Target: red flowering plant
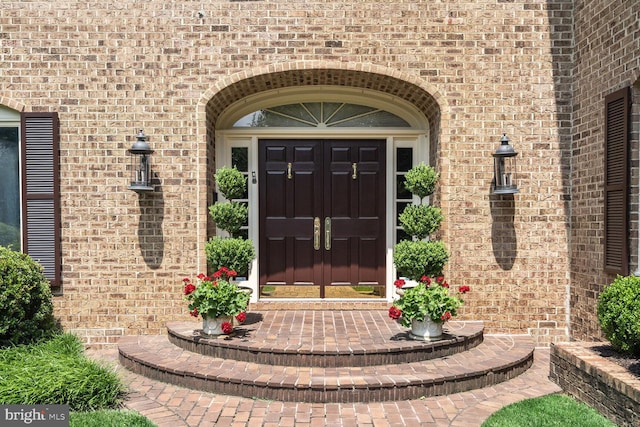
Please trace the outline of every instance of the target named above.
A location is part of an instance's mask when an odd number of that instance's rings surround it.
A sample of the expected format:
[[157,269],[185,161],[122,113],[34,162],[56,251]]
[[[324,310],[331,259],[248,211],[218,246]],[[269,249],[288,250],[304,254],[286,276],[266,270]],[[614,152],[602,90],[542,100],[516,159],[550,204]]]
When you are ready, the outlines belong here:
[[[197,276],[198,280],[197,284],[193,283],[190,278],[183,278],[184,287],[183,290],[185,300],[189,301],[188,307],[192,316],[196,317],[199,315],[206,317],[237,316],[235,317],[240,324],[246,320],[246,310],[250,297],[250,295],[239,288],[231,279],[237,276],[236,272],[225,267],[221,267],[219,270],[213,273],[212,277],[206,276],[202,273]],[[226,328],[230,334],[233,325],[229,324]],[[222,324],[223,333],[226,325]]]
[[[445,322],[453,317],[457,314],[457,310],[463,303],[462,299],[456,295],[451,295],[449,285],[441,275],[434,279],[423,275],[416,286],[403,289],[403,293],[400,297],[389,310],[389,316],[394,319],[400,319],[401,324],[406,327],[411,327],[411,321],[414,319],[420,321],[430,319],[435,322]],[[465,285],[458,288],[458,293],[463,294],[469,291],[469,287]],[[404,280],[399,279],[393,284],[398,288],[402,288],[405,284]]]

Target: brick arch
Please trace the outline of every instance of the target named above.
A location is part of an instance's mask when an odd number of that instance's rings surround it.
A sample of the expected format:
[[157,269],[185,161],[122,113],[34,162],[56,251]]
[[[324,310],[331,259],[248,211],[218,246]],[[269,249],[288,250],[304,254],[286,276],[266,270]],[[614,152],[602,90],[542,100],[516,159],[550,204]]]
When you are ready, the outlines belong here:
[[25,105],[5,96],[0,92],[0,105],[10,108],[19,112],[22,112],[26,110],[26,106]]
[[[333,86],[368,89],[390,94],[411,103],[425,115],[431,129],[438,129],[440,124],[442,109],[446,107],[442,97],[436,89],[413,75],[384,67],[367,64],[355,64],[316,62],[300,62],[302,63],[275,64],[256,69],[248,70],[224,78],[203,94],[207,126],[211,130],[222,112],[230,105],[248,96],[268,90],[305,86]],[[433,132],[432,138],[436,137],[437,132]]]

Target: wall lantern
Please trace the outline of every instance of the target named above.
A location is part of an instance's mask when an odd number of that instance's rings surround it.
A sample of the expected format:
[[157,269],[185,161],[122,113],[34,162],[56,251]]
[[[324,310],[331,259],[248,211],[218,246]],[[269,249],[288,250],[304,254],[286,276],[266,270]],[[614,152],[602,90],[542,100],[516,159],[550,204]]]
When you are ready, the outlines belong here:
[[137,136],[137,140],[128,151],[130,153],[131,163],[131,180],[129,189],[138,192],[153,191],[151,184],[150,156],[153,151],[147,143],[146,137],[141,128]]
[[514,194],[520,192],[517,188],[515,176],[516,164],[516,159],[517,153],[509,143],[509,139],[504,133],[501,139],[501,144],[493,155],[494,157],[494,183],[493,194]]

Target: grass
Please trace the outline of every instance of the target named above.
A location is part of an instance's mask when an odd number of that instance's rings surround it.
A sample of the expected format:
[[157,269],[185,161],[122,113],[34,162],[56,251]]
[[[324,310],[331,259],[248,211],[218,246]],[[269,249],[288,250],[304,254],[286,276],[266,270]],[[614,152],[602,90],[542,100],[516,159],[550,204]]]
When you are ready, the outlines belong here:
[[568,396],[559,394],[555,394],[537,398],[529,399],[506,406],[492,415],[483,423],[481,427],[615,427],[615,425],[591,407],[579,402]]
[[108,410],[100,410],[89,412],[74,412],[70,413],[69,427],[152,427],[157,426],[146,418],[137,413],[128,411]]
[[89,359],[84,355],[82,342],[75,336],[70,334],[60,334],[49,340],[36,344],[17,346],[0,351],[0,401],[4,404],[68,404],[71,411],[84,411],[116,407],[125,390],[115,372]]
[[47,404],[69,404],[70,414],[70,427],[152,427],[156,425],[138,413],[116,410],[125,394],[125,388],[114,370],[85,356],[82,342],[73,334],[60,334],[49,340],[33,344],[0,349],[0,404],[19,404],[24,405]]

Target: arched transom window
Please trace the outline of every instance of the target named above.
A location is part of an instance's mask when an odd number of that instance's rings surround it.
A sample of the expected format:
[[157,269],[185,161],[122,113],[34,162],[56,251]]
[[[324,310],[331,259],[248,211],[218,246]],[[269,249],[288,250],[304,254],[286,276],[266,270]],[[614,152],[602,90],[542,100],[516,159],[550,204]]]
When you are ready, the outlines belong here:
[[332,102],[308,102],[290,104],[261,109],[246,115],[234,123],[233,128],[254,127],[314,127],[318,128],[335,127],[398,127],[403,128],[410,127],[410,123],[390,112],[372,107],[348,103]]

